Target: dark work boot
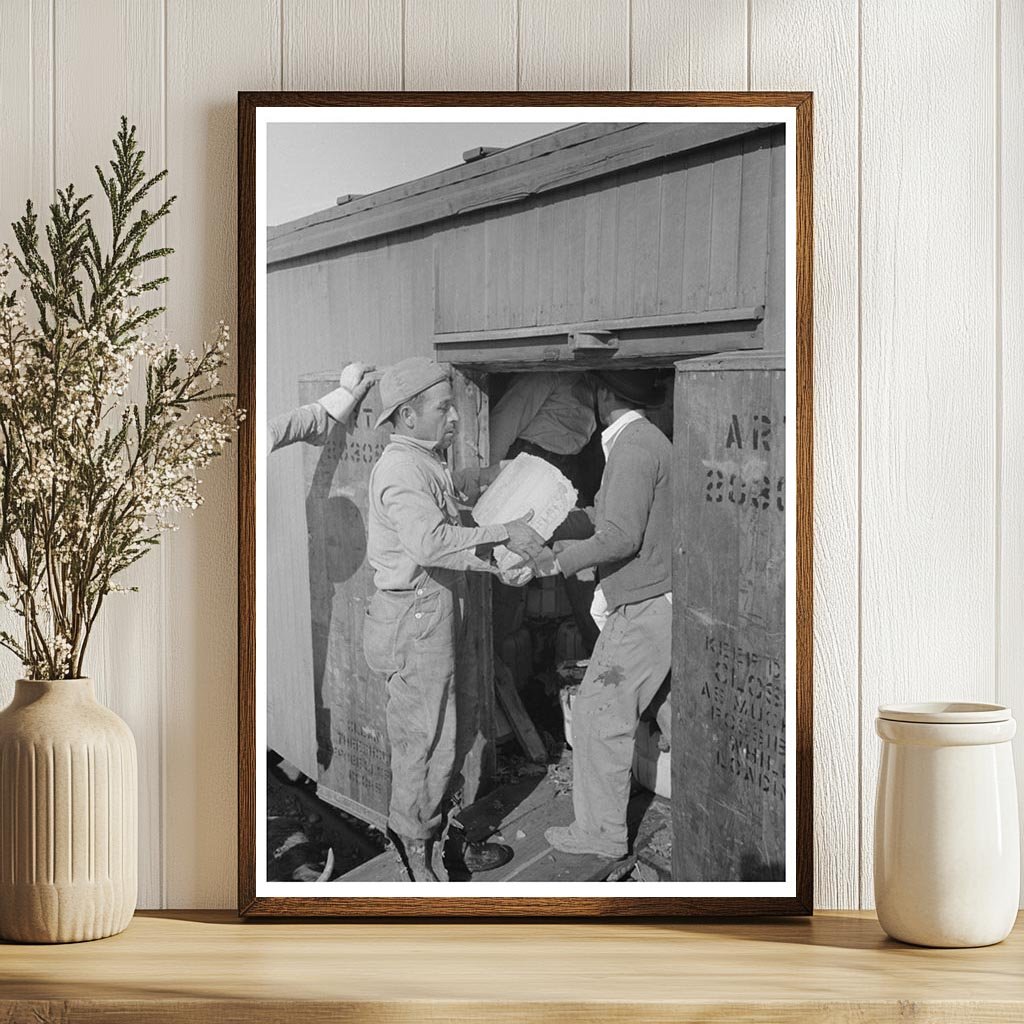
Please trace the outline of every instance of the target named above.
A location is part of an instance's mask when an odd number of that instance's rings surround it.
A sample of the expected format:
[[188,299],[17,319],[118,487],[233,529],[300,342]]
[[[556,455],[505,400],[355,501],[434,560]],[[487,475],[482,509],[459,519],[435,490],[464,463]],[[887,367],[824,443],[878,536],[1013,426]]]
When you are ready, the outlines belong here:
[[463,849],[462,856],[463,863],[468,871],[473,874],[490,871],[509,863],[513,857],[513,850],[505,845],[489,842],[479,842],[477,843],[466,843]]

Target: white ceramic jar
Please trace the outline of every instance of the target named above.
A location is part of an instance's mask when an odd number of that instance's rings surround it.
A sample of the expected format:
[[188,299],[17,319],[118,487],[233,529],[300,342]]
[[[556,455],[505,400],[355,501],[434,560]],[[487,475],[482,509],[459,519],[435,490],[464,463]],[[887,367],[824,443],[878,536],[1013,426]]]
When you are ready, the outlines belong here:
[[889,935],[904,942],[933,947],[974,947],[999,942],[1009,934],[1017,914],[1019,895],[1019,847],[1018,812],[1011,744],[1017,726],[1008,708],[996,704],[930,703],[880,706],[875,728],[883,742],[876,806],[874,874],[875,901],[880,924]]
[[12,703],[0,713],[0,938],[22,942],[45,943],[76,942],[104,937],[124,930],[131,920],[137,896],[137,761],[135,741],[128,726],[110,710],[96,702],[92,679],[17,680]]

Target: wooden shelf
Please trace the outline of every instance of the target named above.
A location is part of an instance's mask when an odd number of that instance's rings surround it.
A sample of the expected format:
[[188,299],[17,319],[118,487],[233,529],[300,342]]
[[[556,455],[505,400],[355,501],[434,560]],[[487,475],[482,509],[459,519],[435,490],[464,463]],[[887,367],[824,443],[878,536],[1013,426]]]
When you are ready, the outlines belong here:
[[0,945],[0,1020],[6,1024],[59,1020],[64,1024],[115,1020],[233,1024],[237,1021],[380,1022],[459,1021],[534,1022],[801,1021],[868,1024],[885,1021],[1006,1022],[1024,1020],[1024,920],[1006,943],[976,950],[925,950],[888,941],[870,913],[824,912],[811,919],[779,919],[758,923],[643,922],[541,923],[328,923],[239,921],[232,912],[141,912],[126,932],[109,940],[65,946]]

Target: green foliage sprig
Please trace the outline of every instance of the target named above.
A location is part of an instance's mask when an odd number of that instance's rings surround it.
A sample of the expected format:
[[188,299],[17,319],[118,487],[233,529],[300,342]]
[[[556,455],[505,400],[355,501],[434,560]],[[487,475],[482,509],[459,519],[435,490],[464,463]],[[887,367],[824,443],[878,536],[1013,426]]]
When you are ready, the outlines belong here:
[[[0,644],[20,657],[30,678],[74,678],[81,675],[88,641],[106,594],[123,589],[114,578],[158,543],[162,531],[177,528],[172,514],[200,505],[198,472],[224,450],[242,417],[232,394],[219,390],[219,370],[227,362],[228,330],[222,322],[215,339],[186,354],[164,340],[150,340],[146,327],[165,307],[139,305],[139,296],[157,290],[168,278],[143,279],[147,264],[171,254],[169,247],[146,248],[147,235],[172,208],[173,195],[151,210],[141,205],[167,171],[147,177],[135,127],[122,118],[108,175],[95,167],[110,212],[111,243],[101,244],[88,209],[91,196],[77,196],[72,185],[58,192],[45,228],[45,252],[32,202],[13,226],[19,253],[0,246],[0,562],[5,572],[0,597],[21,620],[20,636],[0,630]],[[27,288],[36,309],[30,319],[23,294]],[[14,270],[23,280],[15,287]]]

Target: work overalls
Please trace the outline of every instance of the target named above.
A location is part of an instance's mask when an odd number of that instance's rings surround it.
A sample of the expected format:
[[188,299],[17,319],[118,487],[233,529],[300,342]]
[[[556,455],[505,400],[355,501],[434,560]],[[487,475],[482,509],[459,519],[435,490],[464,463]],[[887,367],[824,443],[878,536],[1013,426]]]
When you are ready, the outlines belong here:
[[[466,603],[466,571],[434,567],[422,570],[413,590],[376,590],[367,610],[363,636],[365,657],[369,667],[387,678],[386,722],[391,751],[391,792],[388,825],[398,835],[418,840],[438,837],[449,800],[462,787],[462,764],[477,734],[478,680],[459,677],[459,667],[468,665]],[[446,495],[445,515],[450,523],[459,524],[458,507],[453,493]]]

